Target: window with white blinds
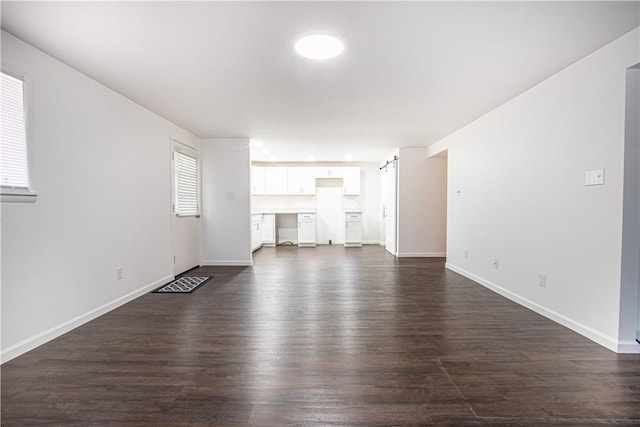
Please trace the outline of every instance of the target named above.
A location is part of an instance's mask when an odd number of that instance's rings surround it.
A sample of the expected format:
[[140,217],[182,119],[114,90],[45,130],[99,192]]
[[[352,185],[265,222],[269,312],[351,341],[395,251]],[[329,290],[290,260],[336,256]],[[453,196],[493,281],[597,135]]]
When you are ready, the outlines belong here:
[[178,150],[174,151],[174,212],[179,216],[195,216],[199,215],[198,166],[198,160],[196,156],[190,155]]
[[8,74],[2,71],[0,84],[1,104],[0,132],[1,136],[0,153],[0,183],[3,195],[10,195],[31,194],[31,189],[28,166],[24,98],[24,79]]

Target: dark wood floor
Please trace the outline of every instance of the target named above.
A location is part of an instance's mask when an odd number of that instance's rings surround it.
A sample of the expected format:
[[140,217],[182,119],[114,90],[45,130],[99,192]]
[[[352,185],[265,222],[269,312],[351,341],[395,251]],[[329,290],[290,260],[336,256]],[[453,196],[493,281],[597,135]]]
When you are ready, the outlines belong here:
[[587,425],[640,423],[640,356],[618,355],[445,269],[443,259],[396,259],[377,246],[346,249],[336,245],[307,249],[284,247],[257,251],[253,268],[217,267],[199,268],[198,274],[215,274],[215,279],[191,295],[148,294],[120,308],[2,366],[2,425],[21,425],[48,423],[63,425],[289,425]]

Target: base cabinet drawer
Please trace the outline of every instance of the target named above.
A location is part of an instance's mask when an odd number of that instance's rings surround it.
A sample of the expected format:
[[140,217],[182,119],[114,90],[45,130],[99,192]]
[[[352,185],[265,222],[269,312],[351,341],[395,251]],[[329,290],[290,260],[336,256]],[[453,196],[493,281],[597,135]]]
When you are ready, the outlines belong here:
[[344,247],[358,247],[362,246],[362,214],[358,212],[353,213],[348,211],[345,215],[345,238]]
[[316,214],[298,214],[298,247],[316,247]]
[[261,231],[261,242],[263,246],[268,247],[274,247],[276,244],[275,219],[275,214],[263,214],[262,218]]

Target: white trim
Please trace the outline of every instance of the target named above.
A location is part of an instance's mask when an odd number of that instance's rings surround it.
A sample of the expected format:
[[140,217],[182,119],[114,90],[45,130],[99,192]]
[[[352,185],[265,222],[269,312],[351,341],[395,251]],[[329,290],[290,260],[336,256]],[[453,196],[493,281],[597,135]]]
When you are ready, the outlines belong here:
[[188,153],[193,156],[197,156],[199,158],[200,153],[199,149],[182,141],[182,139],[170,134],[171,145],[172,151],[175,149],[184,151]]
[[253,264],[252,260],[202,260],[201,266],[252,266]]
[[407,257],[444,257],[446,256],[446,252],[422,252],[418,253],[402,252],[403,253],[398,252],[396,256],[400,258]]
[[25,192],[26,193],[2,193],[0,196],[0,201],[4,203],[35,203],[37,199],[37,194],[33,193],[29,193]]
[[640,354],[640,344],[637,343],[639,342],[633,341],[619,341],[617,347],[617,353],[638,354]]
[[80,315],[48,330],[26,339],[8,348],[3,350],[0,356],[1,363],[7,362],[78,327],[107,313],[143,295],[165,283],[174,279],[174,275],[167,275],[137,290],[116,299],[86,313]]
[[[614,352],[618,352],[621,345],[617,339],[606,335],[592,328],[545,307],[526,298],[520,296],[489,281],[483,279],[452,264],[447,262],[444,266],[448,269],[462,275],[475,282],[521,305],[570,329],[599,344]],[[626,344],[622,346],[627,348]],[[637,349],[634,353],[638,352]]]

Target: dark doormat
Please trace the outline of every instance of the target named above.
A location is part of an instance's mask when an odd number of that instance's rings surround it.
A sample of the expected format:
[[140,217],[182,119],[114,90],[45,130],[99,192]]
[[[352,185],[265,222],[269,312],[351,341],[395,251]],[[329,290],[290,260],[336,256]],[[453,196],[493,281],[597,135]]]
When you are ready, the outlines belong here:
[[202,286],[208,281],[214,277],[212,276],[185,276],[177,279],[152,291],[152,293],[193,293]]

